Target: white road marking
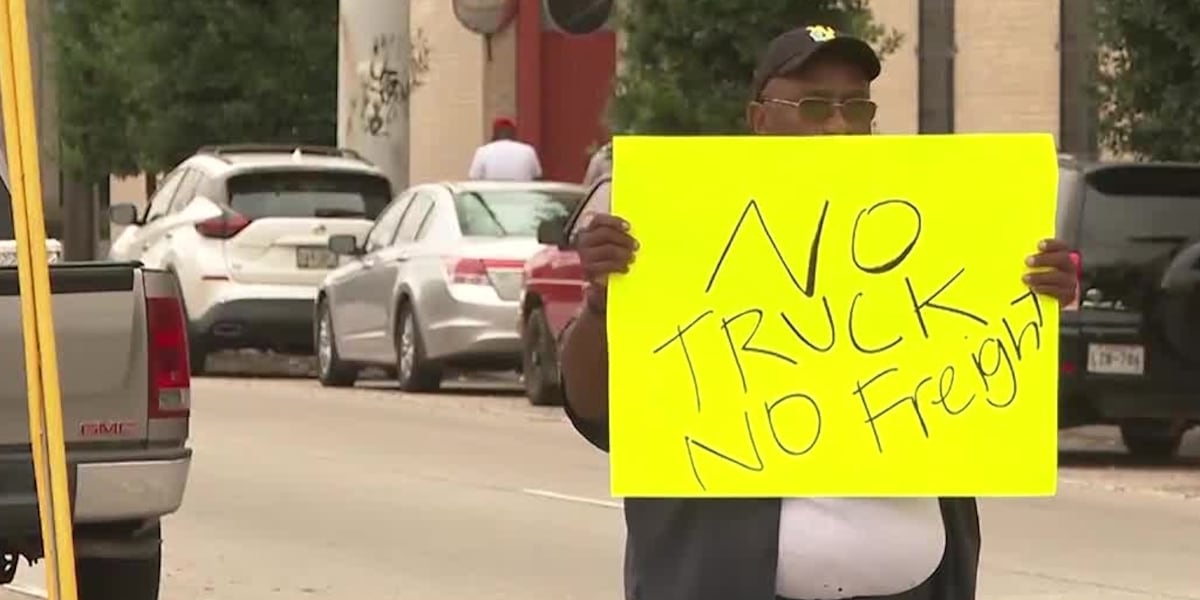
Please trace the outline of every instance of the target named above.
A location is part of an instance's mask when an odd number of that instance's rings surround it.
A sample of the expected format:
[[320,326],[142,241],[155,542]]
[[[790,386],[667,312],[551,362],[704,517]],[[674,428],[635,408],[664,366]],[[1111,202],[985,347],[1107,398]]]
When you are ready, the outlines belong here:
[[584,497],[558,493],[550,491],[534,489],[521,489],[522,492],[530,495],[557,500],[618,509],[623,508],[623,504],[619,502]]
[[4,586],[4,588],[22,595],[38,598],[48,598],[48,594],[46,590],[38,586],[21,584],[17,583],[14,583]]

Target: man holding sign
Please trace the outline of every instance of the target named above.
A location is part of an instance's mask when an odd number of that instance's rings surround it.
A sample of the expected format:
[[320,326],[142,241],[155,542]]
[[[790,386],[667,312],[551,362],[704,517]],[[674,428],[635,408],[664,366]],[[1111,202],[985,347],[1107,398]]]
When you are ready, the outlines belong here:
[[[884,598],[912,600],[967,600],[974,597],[980,544],[978,518],[974,499],[886,498],[627,498],[626,596],[632,600],[827,600],[857,598]],[[753,98],[747,109],[747,120],[754,134],[792,136],[871,134],[876,108],[869,90],[882,65],[866,42],[836,33],[828,27],[812,26],[786,32],[769,43],[753,78]],[[589,280],[585,307],[565,332],[561,354],[568,415],[582,435],[602,450],[609,450],[609,367],[606,325],[608,276],[630,272],[638,247],[628,222],[609,214],[594,214],[579,232],[575,245]],[[1046,239],[1025,262],[1024,284],[1033,292],[1067,305],[1075,296],[1074,268],[1065,244]]]

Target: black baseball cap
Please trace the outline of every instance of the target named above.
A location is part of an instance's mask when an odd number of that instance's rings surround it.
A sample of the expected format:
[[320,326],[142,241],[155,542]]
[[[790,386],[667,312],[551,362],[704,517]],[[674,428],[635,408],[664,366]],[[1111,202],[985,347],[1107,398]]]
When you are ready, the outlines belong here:
[[794,72],[816,56],[836,55],[861,68],[869,81],[876,79],[881,71],[881,63],[873,48],[863,40],[850,35],[837,32],[829,26],[810,25],[790,30],[773,39],[762,54],[753,78],[753,97],[757,99],[770,79]]

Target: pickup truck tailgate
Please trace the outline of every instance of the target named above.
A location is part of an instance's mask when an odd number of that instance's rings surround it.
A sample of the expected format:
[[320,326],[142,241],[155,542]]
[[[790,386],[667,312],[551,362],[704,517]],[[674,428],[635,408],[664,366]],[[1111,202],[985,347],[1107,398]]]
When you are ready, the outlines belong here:
[[[148,352],[147,311],[142,290],[142,275],[135,264],[111,263],[70,263],[50,266],[52,299],[66,442],[145,444],[148,434]],[[15,267],[0,269],[0,371],[7,375],[0,379],[0,446],[29,444],[27,399],[18,276]]]

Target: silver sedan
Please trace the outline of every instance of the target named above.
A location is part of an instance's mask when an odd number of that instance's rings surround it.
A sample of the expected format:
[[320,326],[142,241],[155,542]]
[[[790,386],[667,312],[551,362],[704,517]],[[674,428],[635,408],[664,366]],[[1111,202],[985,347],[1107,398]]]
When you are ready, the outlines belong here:
[[524,261],[541,248],[536,238],[538,224],[545,219],[568,216],[587,192],[579,185],[547,182],[499,182],[473,181],[418,185],[399,195],[380,215],[363,240],[347,235],[330,237],[330,249],[342,256],[342,266],[329,274],[319,289],[316,305],[315,336],[321,384],[329,386],[352,386],[363,366],[383,366],[394,371],[402,389],[409,391],[431,391],[439,387],[446,369],[515,370],[520,366],[521,344],[517,325]]

